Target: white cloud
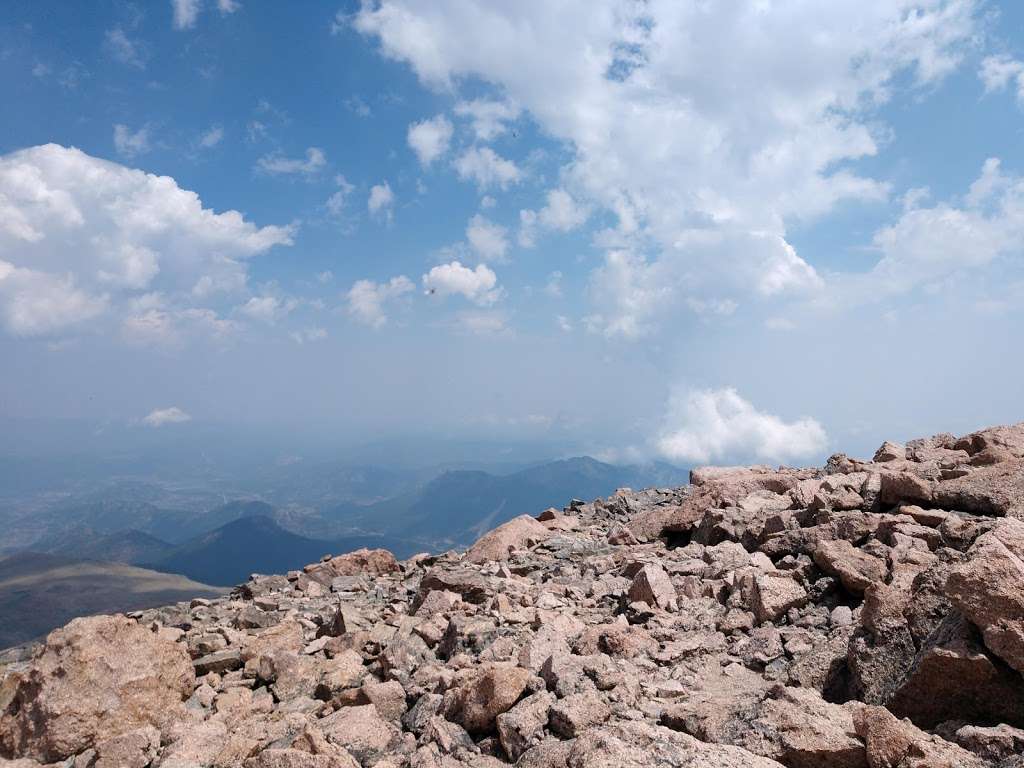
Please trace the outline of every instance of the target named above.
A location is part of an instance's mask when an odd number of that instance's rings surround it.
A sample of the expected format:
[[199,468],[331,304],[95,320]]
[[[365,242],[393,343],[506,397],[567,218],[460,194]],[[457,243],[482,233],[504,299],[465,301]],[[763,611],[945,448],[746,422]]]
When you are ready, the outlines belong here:
[[562,189],[555,189],[548,192],[547,197],[547,204],[539,213],[539,220],[546,227],[563,232],[568,232],[581,226],[587,220],[587,212],[585,208],[578,205],[569,193]]
[[334,276],[333,272],[329,270],[326,270],[321,272],[316,275],[316,280],[321,284],[326,284],[334,280]]
[[733,388],[679,391],[671,398],[663,429],[656,442],[659,453],[670,461],[702,464],[718,461],[733,461],[758,460],[783,462],[816,457],[825,450],[827,439],[824,428],[814,419],[805,417],[792,422],[786,422],[776,416],[759,411]]
[[15,336],[31,336],[47,334],[75,324],[89,320],[101,314],[107,308],[107,298],[102,295],[91,295],[77,288],[72,277],[55,275],[16,266],[0,259],[0,315],[7,330]]
[[990,158],[984,164],[979,175],[962,199],[924,206],[925,196],[915,195],[907,198],[904,210],[895,223],[876,232],[872,241],[882,257],[867,274],[842,276],[820,299],[822,303],[833,305],[869,303],[885,297],[940,284],[955,277],[975,274],[1000,260],[1024,254],[1024,177],[1004,173],[998,159]]
[[367,209],[371,215],[385,218],[389,223],[393,215],[392,211],[394,203],[394,194],[388,182],[385,181],[381,184],[375,185],[371,188],[367,203]]
[[480,264],[474,270],[464,266],[458,261],[451,262],[433,267],[422,279],[425,290],[429,293],[444,297],[457,294],[480,306],[486,306],[494,303],[500,296],[496,274],[485,265]]
[[496,186],[505,189],[511,184],[518,183],[521,179],[522,175],[519,169],[513,162],[502,157],[488,147],[473,147],[468,149],[455,160],[454,166],[461,179],[474,181],[480,189],[484,189]]
[[507,129],[507,123],[514,121],[519,115],[521,111],[519,107],[509,102],[484,99],[458,102],[454,109],[456,115],[470,119],[477,139],[483,142],[488,142],[504,133]]
[[425,168],[430,166],[435,160],[446,152],[450,143],[453,131],[453,126],[442,114],[433,118],[412,124],[408,127],[407,138],[408,143],[417,156],[421,165]]
[[570,194],[562,189],[552,189],[546,195],[547,204],[539,211],[525,209],[520,211],[520,227],[517,239],[522,247],[530,248],[535,247],[538,227],[563,232],[569,232],[583,225],[587,220],[589,213],[586,207],[578,204]]
[[241,8],[241,4],[236,0],[217,0],[217,8],[222,15],[228,15],[237,11]]
[[[671,300],[684,310],[689,276],[723,281],[712,293],[737,290],[758,300],[821,288],[821,278],[788,245],[789,227],[832,211],[843,200],[887,200],[888,185],[851,170],[850,162],[874,155],[889,132],[877,111],[897,89],[931,87],[958,67],[978,37],[980,3],[976,0],[837,0],[827,3],[620,3],[609,0],[570,0],[558,3],[492,3],[480,0],[384,0],[362,6],[351,22],[357,30],[377,40],[384,55],[408,63],[427,87],[458,93],[464,83],[488,82],[503,99],[520,106],[545,134],[562,143],[572,155],[561,175],[576,204],[612,213],[616,223],[599,241],[637,251],[660,282],[673,286]],[[455,161],[458,174],[483,186],[506,186],[521,177],[513,165],[502,178],[493,168],[498,156],[476,147]],[[554,201],[544,226],[574,223],[579,217]],[[534,219],[521,228],[520,241],[529,244],[541,223]]]
[[171,4],[173,13],[173,25],[175,29],[185,29],[193,27],[196,22],[200,8],[200,0],[171,0]]
[[287,158],[279,154],[273,154],[262,157],[257,161],[257,166],[261,171],[271,174],[299,174],[309,176],[315,175],[326,166],[326,155],[322,149],[315,147],[309,147],[306,151],[305,159]]
[[105,32],[105,48],[109,55],[124,64],[140,69],[145,69],[145,60],[142,47],[139,42],[131,40],[121,27],[116,27]]
[[[76,149],[49,144],[0,156],[0,312],[9,331],[21,335],[56,333],[111,314],[116,318],[134,318],[135,327],[166,327],[176,319],[198,321],[192,310],[211,310],[196,303],[213,300],[224,291],[236,293],[246,287],[246,258],[292,242],[292,227],[257,227],[235,211],[217,213],[205,207],[196,193],[179,188],[173,178],[157,176],[92,157]],[[151,297],[143,306],[135,302],[143,295]]]
[[211,148],[218,145],[224,139],[224,132],[222,126],[216,124],[202,133],[199,139],[199,146],[203,148]]
[[178,407],[171,407],[162,409],[155,409],[142,419],[142,423],[153,428],[158,428],[168,424],[184,423],[192,420],[192,417],[186,412]]
[[150,150],[148,127],[144,126],[133,133],[125,124],[115,124],[114,128],[113,139],[116,152],[126,158],[133,158]]
[[560,330],[565,333],[569,333],[573,331],[573,325],[569,318],[563,315],[556,315],[556,322]]
[[986,93],[1000,91],[1012,85],[1015,90],[1018,101],[1024,103],[1024,63],[1006,55],[988,56],[982,61],[979,74],[984,86]]
[[326,201],[325,206],[329,214],[335,218],[340,218],[344,213],[350,196],[355,188],[343,175],[339,174],[335,177],[335,183],[338,188]]
[[506,228],[488,220],[480,214],[476,214],[470,219],[465,232],[468,243],[474,252],[482,259],[486,261],[503,261],[509,248]]
[[385,310],[386,304],[413,291],[415,286],[406,276],[400,275],[385,283],[379,283],[368,280],[358,280],[347,293],[348,313],[361,323],[374,328],[379,328],[385,325],[388,319]]
[[238,313],[250,319],[272,324],[292,312],[298,306],[295,299],[284,299],[268,295],[251,297],[246,303],[238,307]]

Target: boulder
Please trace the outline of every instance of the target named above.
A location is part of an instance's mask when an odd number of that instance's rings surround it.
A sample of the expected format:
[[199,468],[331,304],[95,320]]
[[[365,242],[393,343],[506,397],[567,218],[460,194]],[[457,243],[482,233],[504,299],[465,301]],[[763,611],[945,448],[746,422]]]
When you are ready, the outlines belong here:
[[1024,520],[1006,519],[998,522],[994,529],[980,537],[970,549],[966,561],[951,569],[945,584],[945,592],[952,604],[974,624],[981,629],[985,644],[990,650],[1019,672],[1024,672]]
[[631,601],[646,603],[651,606],[665,610],[676,610],[678,606],[676,591],[665,569],[658,564],[648,563],[642,566],[634,576],[627,595]]
[[533,676],[528,670],[518,667],[492,665],[476,673],[472,679],[458,688],[446,694],[444,708],[445,717],[461,725],[472,735],[494,731],[496,717],[512,708],[521,697]]
[[481,563],[508,559],[511,553],[517,550],[531,546],[552,536],[552,531],[534,518],[528,515],[521,515],[496,528],[483,536],[466,552],[465,559],[471,563]]
[[0,756],[32,756],[46,762],[63,760],[108,739],[149,726],[162,730],[186,716],[183,702],[191,696],[196,683],[193,667],[184,644],[173,642],[125,617],[120,615],[79,618],[50,634],[41,652],[28,669],[5,681],[0,696]]

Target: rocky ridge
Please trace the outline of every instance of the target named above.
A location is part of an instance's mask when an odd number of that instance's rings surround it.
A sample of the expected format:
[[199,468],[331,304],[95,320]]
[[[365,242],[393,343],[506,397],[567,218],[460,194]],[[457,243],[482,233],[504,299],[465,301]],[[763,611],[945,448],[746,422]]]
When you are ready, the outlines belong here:
[[611,768],[615,766],[846,768],[1024,768],[1024,424],[882,446],[870,462],[834,455],[822,469],[706,468],[693,471],[688,488],[618,492],[609,498],[514,519],[484,536],[466,552],[397,560],[381,549],[330,557],[284,576],[255,576],[225,599],[203,600],[129,614],[76,619],[0,671],[0,761],[19,766],[58,765],[69,768],[239,766],[247,768],[489,768],[512,764],[529,768]]

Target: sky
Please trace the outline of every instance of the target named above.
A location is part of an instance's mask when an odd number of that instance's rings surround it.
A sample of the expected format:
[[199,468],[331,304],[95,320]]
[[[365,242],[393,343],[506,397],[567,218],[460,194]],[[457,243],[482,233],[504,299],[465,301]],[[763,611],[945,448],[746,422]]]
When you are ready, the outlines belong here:
[[65,3],[12,0],[0,23],[0,336],[0,418],[42,420],[78,419],[164,434],[216,426],[348,440],[469,437],[566,445],[611,460],[808,462],[838,451],[867,454],[882,441],[1022,420],[1024,303],[1024,10],[1017,3],[976,0],[531,1],[411,0],[288,4],[237,0]]

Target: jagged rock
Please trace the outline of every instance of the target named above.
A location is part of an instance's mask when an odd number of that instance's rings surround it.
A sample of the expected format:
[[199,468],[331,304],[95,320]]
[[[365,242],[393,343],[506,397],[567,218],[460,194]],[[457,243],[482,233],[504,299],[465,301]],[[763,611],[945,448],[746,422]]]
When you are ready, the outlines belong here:
[[884,582],[889,572],[885,561],[859,550],[847,541],[841,539],[832,541],[824,541],[818,544],[813,554],[814,561],[825,573],[839,578],[845,588],[852,593],[861,594],[871,584]]
[[660,565],[649,563],[643,565],[635,575],[629,589],[628,596],[631,601],[638,601],[665,610],[676,610],[678,606],[675,588],[665,570]]
[[328,741],[344,748],[363,765],[372,764],[373,760],[386,752],[391,744],[398,737],[398,732],[394,725],[383,719],[372,704],[363,706],[343,707],[335,713],[319,720],[318,725]]
[[532,677],[531,673],[523,668],[492,665],[476,674],[470,681],[446,695],[445,717],[460,724],[470,733],[484,733],[494,730],[496,717],[510,709],[521,697]]
[[943,721],[957,719],[980,722],[1001,722],[1024,726],[1024,678],[987,654],[975,629],[957,614],[950,614],[925,642],[903,680],[893,692],[887,703],[895,714],[909,718],[920,727],[933,728]]
[[612,712],[603,698],[595,691],[585,691],[568,695],[551,706],[549,716],[549,724],[552,732],[564,738],[575,738],[581,735],[591,726],[604,722]]
[[750,606],[758,622],[774,621],[792,608],[798,608],[806,604],[808,597],[806,590],[792,578],[783,573],[768,573],[752,576],[751,599]]
[[98,742],[150,725],[162,730],[187,715],[183,703],[191,695],[196,683],[192,665],[184,645],[164,640],[157,633],[123,616],[100,616],[77,619],[50,634],[42,652],[24,673],[16,673],[13,681],[4,680],[0,719],[0,753],[4,756],[33,756],[45,761],[63,760],[93,746]]
[[905,721],[900,721],[884,708],[877,706],[860,706],[854,710],[853,720],[857,735],[864,740],[868,768],[984,768],[984,763],[971,753],[936,736],[931,736]]
[[496,716],[496,723],[502,746],[508,755],[514,760],[518,760],[521,755],[542,740],[549,716],[549,711],[556,698],[546,691],[541,691],[527,697],[506,712]]
[[946,594],[955,607],[981,629],[987,647],[1019,672],[1024,672],[1024,522],[1014,519],[1000,520],[993,530],[980,537],[971,548],[965,561],[951,570],[945,585]]
[[552,531],[529,515],[521,515],[482,536],[467,552],[465,558],[470,563],[482,563],[507,559],[513,551],[544,541],[552,536]]

